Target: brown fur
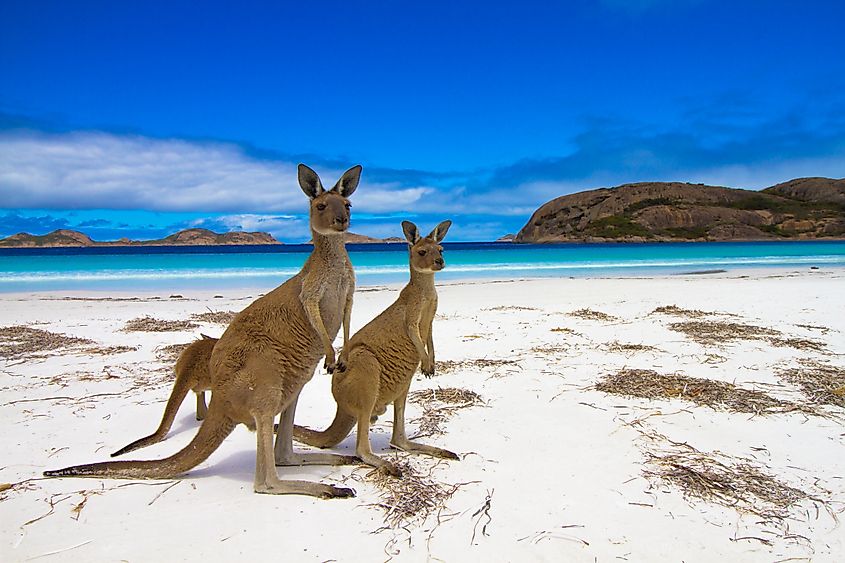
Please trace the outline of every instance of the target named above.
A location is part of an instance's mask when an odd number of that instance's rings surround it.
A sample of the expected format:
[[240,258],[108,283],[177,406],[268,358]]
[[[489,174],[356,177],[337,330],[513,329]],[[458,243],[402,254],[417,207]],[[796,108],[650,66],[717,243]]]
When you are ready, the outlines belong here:
[[294,426],[294,436],[297,440],[316,447],[331,447],[343,440],[357,422],[356,454],[366,463],[380,468],[387,473],[399,476],[399,470],[391,463],[373,454],[369,439],[369,425],[392,403],[394,407],[394,420],[391,445],[402,450],[458,460],[457,455],[447,450],[409,441],[405,435],[404,410],[410,383],[419,365],[424,375],[433,375],[435,364],[432,325],[437,307],[437,295],[434,283],[434,273],[444,267],[441,242],[452,222],[446,221],[437,226],[428,237],[420,238],[415,225],[406,221],[403,226],[409,244],[410,280],[396,301],[347,341],[332,380],[332,392],[337,404],[337,414],[329,428],[321,432],[298,426]]
[[[257,300],[236,316],[214,347],[211,357],[212,396],[207,415],[194,439],[187,447],[167,459],[150,461],[116,461],[77,466],[45,472],[45,476],[79,476],[125,478],[172,478],[194,467],[207,458],[239,422],[258,432],[254,492],[277,494],[302,494],[325,497],[346,497],[355,495],[352,490],[312,482],[279,480],[274,465],[331,464],[351,463],[355,458],[322,453],[294,454],[292,450],[292,427],[297,398],[304,384],[312,377],[320,359],[325,356],[325,368],[334,371],[335,359],[332,341],[343,323],[345,341],[349,333],[348,326],[354,289],[354,274],[342,239],[349,224],[349,197],[357,186],[361,169],[359,165],[347,171],[332,190],[325,191],[316,173],[305,165],[299,165],[299,184],[310,199],[310,222],[315,247],[300,272],[271,292]],[[282,412],[274,457],[273,438],[273,419]]]
[[172,426],[179,408],[190,389],[196,394],[196,420],[202,421],[207,413],[207,407],[205,399],[205,391],[210,390],[212,386],[209,364],[213,348],[219,340],[202,334],[202,339],[194,342],[184,349],[177,360],[175,367],[176,378],[161,421],[159,426],[153,434],[137,440],[112,453],[110,457],[114,457],[163,441]]

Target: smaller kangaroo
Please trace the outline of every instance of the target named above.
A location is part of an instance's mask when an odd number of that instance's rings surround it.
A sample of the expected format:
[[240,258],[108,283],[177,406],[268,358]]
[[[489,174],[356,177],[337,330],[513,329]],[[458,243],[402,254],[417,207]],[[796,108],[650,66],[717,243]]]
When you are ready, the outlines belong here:
[[175,366],[176,377],[172,391],[166,405],[162,419],[158,428],[153,434],[137,440],[112,453],[111,458],[163,441],[172,426],[176,415],[189,390],[193,390],[196,395],[196,420],[201,421],[205,418],[207,411],[204,391],[212,389],[212,385],[209,364],[214,346],[219,339],[201,334],[202,339],[193,342],[181,352]]
[[416,225],[406,220],[401,224],[409,245],[410,279],[395,302],[346,341],[333,376],[332,393],[337,403],[336,416],[330,426],[323,432],[294,425],[294,439],[309,445],[322,448],[335,446],[347,436],[357,421],[356,455],[365,463],[376,467],[389,475],[400,476],[401,472],[395,465],[373,453],[369,439],[369,425],[385,412],[388,404],[393,403],[394,415],[391,445],[403,451],[414,452],[450,459],[460,459],[454,452],[432,446],[410,441],[405,434],[404,411],[410,384],[419,365],[424,375],[433,375],[435,366],[432,326],[437,307],[437,295],[434,283],[434,274],[445,267],[440,244],[451,224],[448,220],[441,223],[425,238],[420,238]]

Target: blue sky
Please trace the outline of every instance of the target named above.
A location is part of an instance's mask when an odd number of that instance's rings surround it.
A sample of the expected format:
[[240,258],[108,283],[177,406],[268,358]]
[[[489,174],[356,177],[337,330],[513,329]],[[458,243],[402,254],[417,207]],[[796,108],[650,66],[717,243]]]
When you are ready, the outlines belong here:
[[688,181],[757,189],[800,176],[845,177],[845,2],[603,0],[495,2],[391,2],[203,2],[70,2],[4,1],[0,6],[0,237],[24,230],[39,235],[55,228],[77,228],[98,239],[155,238],[190,226],[268,231],[287,243],[307,240],[306,200],[295,184],[295,163],[308,162],[331,184],[352,164],[364,165],[361,189],[353,196],[353,231],[378,236],[401,236],[400,221],[408,217],[426,226],[451,217],[450,240],[489,240],[519,229],[538,205],[565,193],[646,180]]

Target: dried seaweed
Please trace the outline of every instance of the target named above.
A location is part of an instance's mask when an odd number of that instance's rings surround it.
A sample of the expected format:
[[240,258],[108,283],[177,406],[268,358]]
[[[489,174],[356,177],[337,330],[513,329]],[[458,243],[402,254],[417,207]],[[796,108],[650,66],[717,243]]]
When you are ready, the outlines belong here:
[[435,361],[435,374],[442,374],[454,372],[463,369],[471,368],[490,369],[495,369],[503,366],[514,365],[518,365],[518,360],[493,359],[483,358],[459,361],[452,360],[440,361]]
[[175,363],[179,356],[191,343],[187,343],[174,344],[158,347],[156,350],[156,356],[158,360],[164,363],[172,364]]
[[681,490],[687,499],[692,498],[715,503],[759,516],[765,519],[781,519],[787,517],[791,508],[804,500],[822,503],[799,489],[786,484],[765,472],[750,460],[739,458],[731,458],[717,452],[704,453],[688,447],[685,449],[662,455],[648,453],[648,463],[655,469],[643,471],[646,477],[655,478]]
[[669,328],[674,331],[682,333],[700,344],[718,344],[735,340],[764,340],[782,335],[779,331],[773,329],[751,325],[710,321],[690,321],[686,322],[670,323]]
[[608,322],[616,321],[618,318],[602,312],[584,308],[569,313],[567,315],[588,320],[594,320]]
[[448,485],[434,481],[430,476],[434,466],[425,474],[420,472],[411,461],[398,457],[390,461],[403,473],[401,478],[389,476],[377,469],[370,470],[363,479],[372,484],[379,490],[379,500],[372,505],[381,508],[384,512],[384,520],[386,527],[395,529],[425,522],[428,517],[443,508],[446,502],[462,484]]
[[832,405],[845,408],[845,368],[816,362],[803,362],[802,367],[790,369],[779,373],[779,377],[783,380],[799,387],[802,392],[812,404],[823,405]]
[[80,338],[21,325],[0,327],[0,358],[9,359],[18,359],[25,356],[63,349],[77,347],[84,345],[95,344],[91,339]]
[[611,341],[603,345],[610,352],[620,353],[639,352],[656,352],[661,351],[657,348],[649,345],[640,344],[622,343],[616,341]]
[[815,330],[821,332],[821,334],[827,334],[831,329],[827,327],[815,325],[803,324],[797,324],[794,326],[801,328],[809,330]]
[[410,392],[408,398],[412,403],[425,404],[435,401],[452,405],[459,405],[479,403],[483,403],[480,395],[474,391],[467,389],[450,387],[446,388],[439,387],[436,389],[427,389]]
[[482,310],[489,311],[536,311],[540,309],[534,307],[530,307],[511,305],[503,305],[484,309]]
[[780,400],[759,391],[746,389],[724,382],[678,375],[662,375],[650,370],[626,369],[602,379],[595,387],[599,391],[612,394],[650,399],[682,399],[717,410],[721,409],[741,413],[766,414],[806,409],[796,404]]
[[778,347],[790,347],[799,350],[818,352],[826,351],[826,345],[821,342],[807,339],[795,338],[779,338],[775,337],[767,340],[772,345]]
[[149,316],[145,316],[128,321],[122,330],[125,332],[162,332],[183,331],[198,328],[197,324],[191,321],[177,321],[156,319]]
[[681,308],[675,305],[656,307],[651,314],[662,314],[685,317],[692,318],[699,318],[709,316],[717,315],[718,313],[687,309]]
[[137,346],[115,345],[117,346],[98,346],[85,348],[80,352],[93,355],[111,355],[125,353],[139,350]]
[[545,355],[554,354],[564,354],[569,351],[571,345],[565,344],[549,344],[545,345],[533,346],[530,350],[532,352]]
[[482,397],[472,390],[451,387],[447,388],[428,389],[411,392],[407,397],[410,402],[420,405],[423,411],[421,416],[413,421],[418,424],[418,430],[414,437],[441,435],[445,432],[443,425],[453,416],[456,411],[461,409],[484,404]]
[[806,339],[784,337],[780,331],[774,329],[752,325],[711,321],[689,321],[669,324],[670,329],[684,334],[698,343],[708,345],[716,345],[739,340],[748,340],[767,341],[771,346],[790,347],[801,350],[820,351],[825,350],[825,343]]
[[567,334],[573,336],[583,336],[582,334],[570,328],[564,327],[555,327],[550,329],[551,333],[552,332]]
[[227,325],[232,321],[237,314],[237,312],[231,311],[209,311],[205,313],[194,314],[190,318],[195,321],[213,323]]

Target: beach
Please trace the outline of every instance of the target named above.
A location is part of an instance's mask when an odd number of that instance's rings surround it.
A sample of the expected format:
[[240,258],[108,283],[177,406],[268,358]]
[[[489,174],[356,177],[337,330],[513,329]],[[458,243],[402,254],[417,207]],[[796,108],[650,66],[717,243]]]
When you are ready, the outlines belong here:
[[[156,429],[173,382],[172,368],[181,345],[205,335],[221,336],[229,313],[244,309],[259,293],[233,289],[168,292],[74,291],[0,293],[0,386],[2,390],[0,483],[11,485],[0,493],[0,559],[7,561],[174,561],[178,560],[409,561],[714,561],[842,561],[845,554],[845,402],[845,269],[794,267],[679,275],[448,281],[438,284],[439,310],[433,326],[437,366],[434,377],[416,376],[406,415],[410,437],[459,453],[457,462],[389,450],[392,409],[372,427],[373,450],[406,468],[403,480],[385,478],[366,466],[277,467],[280,478],[316,481],[354,488],[356,498],[335,500],[253,494],[255,435],[241,425],[207,461],[181,478],[163,481],[40,478],[43,470],[108,459],[112,451]],[[325,428],[336,413],[328,374],[319,369],[301,395],[295,421],[313,428]],[[196,431],[193,396],[188,396],[166,441],[124,456],[128,459],[156,459],[170,455],[188,443]],[[353,333],[397,298],[401,283],[358,288],[352,315]],[[354,455],[355,431],[333,451]]]

